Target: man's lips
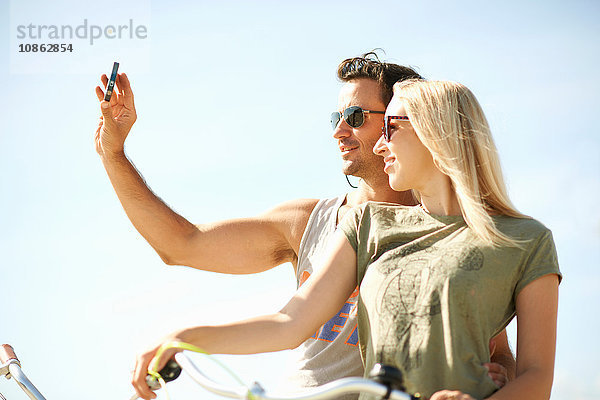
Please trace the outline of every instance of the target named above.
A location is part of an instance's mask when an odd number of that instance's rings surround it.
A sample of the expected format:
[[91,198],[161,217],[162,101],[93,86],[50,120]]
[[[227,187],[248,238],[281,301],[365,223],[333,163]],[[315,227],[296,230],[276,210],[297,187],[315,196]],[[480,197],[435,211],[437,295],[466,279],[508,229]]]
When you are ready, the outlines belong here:
[[347,153],[358,148],[358,146],[354,145],[339,145],[339,148],[342,153]]

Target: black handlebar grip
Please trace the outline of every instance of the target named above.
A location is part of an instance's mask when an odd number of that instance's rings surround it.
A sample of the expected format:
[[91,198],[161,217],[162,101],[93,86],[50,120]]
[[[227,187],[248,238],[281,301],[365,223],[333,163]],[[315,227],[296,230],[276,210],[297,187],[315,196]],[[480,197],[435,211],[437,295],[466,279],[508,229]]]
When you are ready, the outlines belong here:
[[400,370],[394,367],[387,365],[383,365],[378,363],[374,365],[374,366],[369,375],[369,378],[394,390],[405,391],[402,374]]
[[[383,398],[388,400],[392,390],[396,390],[404,392],[406,391],[403,378],[402,372],[398,369],[392,366],[376,363],[370,373],[369,378],[378,383],[385,385],[389,390]],[[412,400],[421,400],[421,394],[416,393],[410,396]]]
[[[169,360],[164,368],[158,372],[165,382],[169,382],[174,380],[180,376],[182,369],[179,365],[175,360]],[[157,379],[153,376],[148,374],[146,377],[146,382],[148,386],[151,390],[156,390],[161,388],[160,384]]]

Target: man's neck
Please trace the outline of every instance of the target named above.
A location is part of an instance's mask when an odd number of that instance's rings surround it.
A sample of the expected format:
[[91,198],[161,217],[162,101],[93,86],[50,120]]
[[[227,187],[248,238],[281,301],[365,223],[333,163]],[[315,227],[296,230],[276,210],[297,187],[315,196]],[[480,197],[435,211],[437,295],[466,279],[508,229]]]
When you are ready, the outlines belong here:
[[348,194],[345,205],[350,207],[354,207],[369,201],[385,202],[394,203],[405,205],[412,205],[416,204],[410,191],[406,192],[398,192],[390,188],[387,178],[384,182],[370,183],[364,180],[361,180],[357,189]]

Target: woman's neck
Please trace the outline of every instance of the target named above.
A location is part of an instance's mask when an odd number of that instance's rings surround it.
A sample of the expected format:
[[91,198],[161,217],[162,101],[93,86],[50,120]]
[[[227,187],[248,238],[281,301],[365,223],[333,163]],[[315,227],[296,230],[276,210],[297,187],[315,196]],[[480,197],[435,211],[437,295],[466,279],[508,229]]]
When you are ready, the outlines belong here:
[[462,213],[456,194],[453,188],[449,177],[440,173],[441,176],[437,176],[427,182],[426,186],[418,190],[421,198],[422,207],[429,213],[437,215],[461,215]]

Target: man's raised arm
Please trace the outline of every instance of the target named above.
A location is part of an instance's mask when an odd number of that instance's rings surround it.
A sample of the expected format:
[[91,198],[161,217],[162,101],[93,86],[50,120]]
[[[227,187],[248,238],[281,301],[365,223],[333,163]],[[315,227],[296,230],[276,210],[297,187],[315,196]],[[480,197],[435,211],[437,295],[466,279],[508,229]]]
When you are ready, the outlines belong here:
[[[116,84],[118,89],[109,102],[103,101],[104,95],[102,88],[96,86],[96,93],[101,104],[102,114],[95,138],[96,148],[119,199],[127,215],[134,226],[168,265],[184,265],[204,270],[235,274],[244,274],[264,271],[285,262],[295,263],[300,242],[310,214],[318,200],[305,199],[288,202],[256,217],[199,225],[194,225],[171,209],[149,189],[141,175],[127,157],[124,150],[124,143],[137,117],[130,82],[125,74],[118,74]],[[101,79],[105,86],[108,79],[104,74]]]

